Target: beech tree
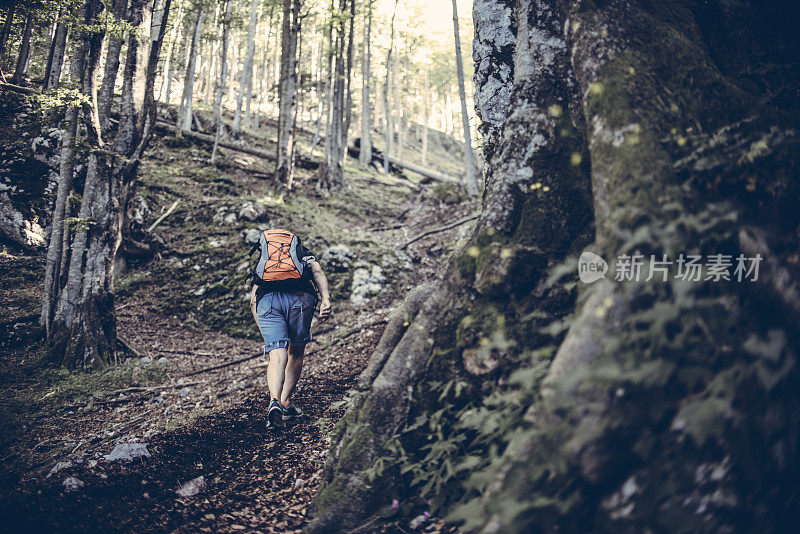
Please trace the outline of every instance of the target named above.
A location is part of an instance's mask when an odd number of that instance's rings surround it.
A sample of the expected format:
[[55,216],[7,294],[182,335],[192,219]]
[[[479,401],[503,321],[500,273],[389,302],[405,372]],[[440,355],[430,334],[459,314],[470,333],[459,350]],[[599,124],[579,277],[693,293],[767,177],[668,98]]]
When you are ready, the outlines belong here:
[[225,91],[225,84],[228,73],[227,54],[229,43],[229,35],[233,3],[232,0],[225,0],[224,15],[222,21],[223,26],[221,47],[220,52],[220,73],[216,83],[214,110],[215,122],[215,134],[214,143],[211,156],[211,162],[215,163],[219,143],[223,132],[222,113],[222,101]]
[[373,0],[368,0],[365,10],[365,20],[363,29],[362,54],[362,93],[361,126],[359,156],[360,163],[365,166],[371,162],[372,156],[371,125],[371,70],[370,59],[371,52],[370,45],[371,25],[372,27]]
[[250,15],[247,38],[246,52],[241,65],[240,78],[238,94],[234,116],[233,131],[238,133],[241,129],[242,113],[242,108],[246,94],[249,94],[249,87],[251,86],[253,65],[253,60],[255,49],[255,41],[256,27],[258,14],[259,0],[252,0],[250,8]]
[[455,52],[457,69],[458,87],[461,106],[461,112],[463,129],[466,177],[466,188],[471,195],[477,195],[478,191],[475,159],[472,146],[470,131],[469,118],[467,108],[463,65],[461,51],[461,45],[457,5],[457,0],[452,0]]
[[281,46],[281,64],[279,98],[278,138],[275,175],[278,182],[284,184],[287,189],[291,190],[293,182],[294,148],[294,132],[296,115],[297,59],[298,38],[300,31],[300,0],[283,0],[283,16]]
[[183,131],[191,131],[193,118],[193,102],[195,71],[197,62],[198,52],[202,30],[204,11],[204,6],[201,4],[197,6],[195,20],[192,33],[191,43],[187,53],[187,58],[183,90],[179,110],[177,123],[178,135]]
[[[41,322],[45,326],[53,357],[68,367],[101,367],[114,357],[116,338],[116,321],[114,307],[114,261],[122,238],[124,214],[132,194],[139,162],[153,135],[156,113],[153,86],[171,0],[149,6],[151,23],[147,27],[139,28],[143,18],[144,0],[130,0],[125,11],[128,35],[118,122],[115,130],[101,125],[98,107],[99,96],[93,88],[105,29],[99,22],[104,5],[97,0],[86,0],[79,14],[80,29],[71,63],[70,83],[82,96],[67,106],[59,181],[47,257]],[[83,141],[91,146],[86,164],[86,176],[78,217],[68,218],[67,200],[72,192],[75,151],[82,123],[88,135]],[[142,99],[138,103],[133,94],[141,49],[146,50]],[[106,57],[106,75],[119,64],[115,57]]]
[[[466,531],[501,532],[606,531],[736,531],[738,525],[788,525],[796,516],[797,428],[798,282],[792,264],[800,220],[796,207],[800,158],[796,99],[740,76],[776,68],[790,73],[799,42],[777,21],[781,11],[746,1],[731,11],[725,2],[640,1],[475,0],[477,107],[492,130],[482,212],[468,242],[456,252],[439,280],[413,290],[392,317],[334,433],[309,533],[364,528],[393,497],[409,505],[431,497],[433,513],[461,523]],[[757,280],[685,279],[676,260],[665,276],[629,277],[632,258],[643,259],[642,273],[688,254],[735,263],[737,257],[761,265]],[[576,280],[577,256],[587,249],[609,261],[608,273],[591,284]]]

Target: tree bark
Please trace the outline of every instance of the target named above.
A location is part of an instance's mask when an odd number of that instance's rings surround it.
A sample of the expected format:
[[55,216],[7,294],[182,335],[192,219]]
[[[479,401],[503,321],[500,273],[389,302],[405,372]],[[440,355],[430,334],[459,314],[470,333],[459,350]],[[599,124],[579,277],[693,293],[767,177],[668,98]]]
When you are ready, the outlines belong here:
[[391,62],[395,39],[395,32],[394,30],[397,7],[399,0],[395,0],[390,26],[390,46],[387,53],[386,68],[383,97],[383,104],[385,116],[385,147],[383,173],[388,175],[389,169],[389,158],[391,154],[393,141],[393,127],[391,114],[390,97],[390,82]]
[[245,96],[249,94],[249,90],[250,80],[252,76],[253,60],[255,48],[255,37],[259,0],[253,0],[251,4],[246,51],[244,59],[242,63],[237,101],[234,117],[233,130],[236,134],[240,131],[242,118],[242,108]]
[[[113,358],[116,339],[116,320],[114,310],[114,264],[125,226],[125,212],[132,193],[139,162],[152,136],[156,118],[153,86],[171,0],[154,4],[149,15],[148,38],[141,47],[140,40],[129,36],[123,77],[120,116],[113,143],[107,143],[103,140],[109,133],[99,126],[98,97],[95,85],[95,73],[99,59],[103,36],[97,21],[103,6],[95,0],[89,0],[84,9],[84,24],[95,29],[87,32],[79,39],[78,57],[73,60],[74,69],[82,74],[81,92],[90,103],[82,107],[87,126],[89,150],[86,165],[86,175],[79,214],[72,236],[69,259],[65,262],[68,235],[65,228],[58,236],[55,226],[50,249],[57,246],[53,241],[60,236],[63,250],[59,264],[66,265],[66,282],[57,295],[57,302],[50,330],[51,355],[67,367],[102,367]],[[130,28],[138,28],[143,18],[143,0],[132,0],[125,21]],[[137,71],[142,78],[143,91],[140,97],[135,94]],[[106,73],[118,66],[118,60],[112,56],[107,58]],[[67,185],[63,181],[59,186],[58,208]],[[47,273],[51,271],[50,251],[48,251]],[[138,57],[141,51],[148,53],[144,62]],[[46,276],[45,295],[52,281]],[[114,85],[108,84],[102,90],[112,92]],[[74,145],[69,132],[64,138]],[[70,166],[67,159],[61,165]]]
[[[104,131],[108,129],[112,103],[120,62],[119,58],[124,42],[124,33],[120,32],[113,32],[109,38],[106,47],[105,71],[99,95],[98,104],[98,109],[99,119],[101,127]],[[114,22],[119,23],[125,21],[128,4],[128,0],[115,0],[113,8]]]
[[211,163],[215,163],[219,143],[223,132],[222,113],[222,101],[225,90],[225,84],[228,72],[227,54],[232,8],[232,0],[225,0],[224,16],[222,21],[223,27],[219,77],[217,81],[215,101],[214,105],[215,125],[215,135],[211,158]]
[[44,70],[43,85],[43,89],[46,90],[57,87],[60,80],[67,39],[68,28],[62,8],[60,9],[57,18],[56,26],[49,50],[47,62]]
[[478,191],[475,159],[471,141],[470,129],[468,111],[466,101],[464,73],[461,51],[461,47],[458,16],[457,9],[457,0],[452,0],[454,33],[458,84],[461,108],[465,153],[466,181],[466,185],[468,192],[472,195],[477,195]]
[[175,43],[180,41],[183,22],[184,8],[185,0],[181,0],[179,4],[175,21],[170,31],[173,37],[169,41],[168,48],[166,52],[161,85],[159,91],[159,100],[163,99],[169,105],[171,94],[171,85],[172,73],[174,66],[173,56]]
[[354,24],[356,15],[355,0],[350,0],[350,16],[347,43],[347,59],[345,67],[345,78],[346,82],[345,91],[345,106],[343,136],[343,144],[346,150],[352,117],[352,106],[353,108],[351,85],[354,48]]
[[8,44],[10,34],[13,24],[14,17],[16,12],[16,2],[11,2],[8,6],[2,32],[0,35],[0,69],[2,69],[4,65],[6,56],[6,48]]
[[[328,192],[342,188],[344,184],[343,175],[343,167],[346,144],[346,136],[344,120],[345,92],[346,83],[345,79],[346,31],[346,20],[339,15],[336,30],[336,39],[333,45],[334,62],[333,81],[331,95],[331,114],[327,129],[325,141],[326,145],[325,162],[320,168],[318,178],[318,189]],[[344,13],[347,9],[347,0],[340,0],[339,13]]]
[[192,131],[192,112],[194,81],[196,64],[200,38],[202,30],[203,6],[198,8],[191,42],[187,58],[186,74],[185,74],[183,91],[178,116],[178,120],[176,125],[178,129],[178,136],[184,131]]
[[31,11],[27,16],[20,43],[15,70],[11,79],[11,83],[19,85],[22,81],[27,72],[28,59],[29,59],[33,25],[35,21],[34,11]]
[[299,14],[300,0],[283,0],[283,17],[281,47],[281,72],[280,81],[278,139],[276,161],[276,178],[278,182],[284,184],[287,189],[291,190],[293,182],[294,144],[294,133],[296,110],[297,52],[298,37],[300,29],[300,19]]
[[363,35],[362,93],[361,128],[359,160],[362,166],[367,166],[371,161],[372,148],[371,131],[371,95],[370,36],[371,32],[373,1],[370,0],[366,7],[366,14]]
[[429,84],[429,76],[428,67],[427,63],[423,66],[424,72],[424,88],[423,97],[424,105],[423,130],[421,156],[423,166],[427,165],[429,134],[429,93],[430,89]]
[[[796,50],[797,43],[766,19],[761,5],[743,2],[741,11],[726,11],[721,3],[650,2],[631,0],[587,3],[517,0],[514,4],[517,29],[508,114],[490,158],[482,212],[469,243],[455,254],[448,270],[400,336],[390,331],[392,349],[383,348],[333,437],[310,532],[361,528],[393,497],[412,506],[425,487],[402,473],[409,468],[418,482],[444,480],[438,511],[471,532],[594,532],[697,531],[782,530],[798,516],[794,482],[798,475],[800,400],[796,388],[798,370],[797,274],[790,268],[800,220],[796,207],[799,135],[795,103],[737,78],[769,64],[796,73],[797,67],[777,50]],[[762,255],[763,278],[750,282],[678,279],[674,265],[666,277],[635,281],[617,277],[632,255],[676,258],[681,254]],[[590,250],[611,261],[608,276],[591,284],[576,282],[574,262],[561,263],[593,242]],[[455,444],[432,461],[423,444]],[[460,396],[436,385],[464,382]],[[481,86],[478,106],[487,106],[488,89]]]

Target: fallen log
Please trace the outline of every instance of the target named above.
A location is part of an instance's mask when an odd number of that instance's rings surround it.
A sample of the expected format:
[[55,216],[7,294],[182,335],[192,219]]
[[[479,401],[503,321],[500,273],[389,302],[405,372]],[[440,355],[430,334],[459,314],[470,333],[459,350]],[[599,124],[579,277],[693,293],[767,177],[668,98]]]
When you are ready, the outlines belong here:
[[[405,169],[421,175],[426,178],[435,180],[460,184],[461,180],[460,178],[427,168],[390,156],[389,159],[389,172],[402,174],[402,170]],[[371,159],[370,164],[375,164],[382,169],[384,158],[384,154],[379,150],[373,146],[371,153]],[[360,138],[356,138],[353,147],[348,147],[348,154],[354,158],[358,158],[360,153]]]
[[461,184],[461,180],[457,177],[449,175],[430,169],[425,168],[406,161],[403,161],[389,155],[389,163],[411,171],[421,175],[424,177],[440,181],[452,183]]
[[[272,161],[275,159],[275,154],[254,147],[244,146],[221,140],[219,146],[225,148],[266,159]],[[215,139],[212,135],[191,131],[182,131],[182,136],[209,144],[213,145]],[[156,127],[175,135],[178,131],[175,126],[165,121],[158,120]]]

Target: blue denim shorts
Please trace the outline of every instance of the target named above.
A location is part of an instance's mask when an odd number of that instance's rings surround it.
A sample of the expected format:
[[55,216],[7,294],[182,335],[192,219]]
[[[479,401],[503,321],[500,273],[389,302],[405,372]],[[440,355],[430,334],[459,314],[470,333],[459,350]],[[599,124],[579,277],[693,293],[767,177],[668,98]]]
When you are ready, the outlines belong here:
[[312,339],[310,329],[316,302],[315,296],[306,292],[295,292],[273,291],[263,295],[257,304],[257,322],[265,343],[265,352],[280,348],[286,348],[290,345],[294,346],[305,345]]

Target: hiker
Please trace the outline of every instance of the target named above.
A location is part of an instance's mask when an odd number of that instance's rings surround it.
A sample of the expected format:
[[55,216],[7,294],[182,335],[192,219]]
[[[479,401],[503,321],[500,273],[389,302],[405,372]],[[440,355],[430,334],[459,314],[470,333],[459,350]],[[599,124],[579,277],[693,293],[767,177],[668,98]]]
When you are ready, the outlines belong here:
[[252,274],[254,283],[251,292],[250,307],[265,343],[265,353],[269,354],[267,377],[271,399],[268,409],[268,427],[281,428],[285,420],[290,420],[302,415],[302,411],[289,401],[301,374],[305,347],[311,339],[310,327],[317,302],[317,289],[321,296],[319,318],[324,319],[330,315],[331,307],[328,283],[315,256],[305,248],[293,233],[282,229],[270,229],[262,232],[259,241],[252,249],[251,255],[260,248],[261,254]]

